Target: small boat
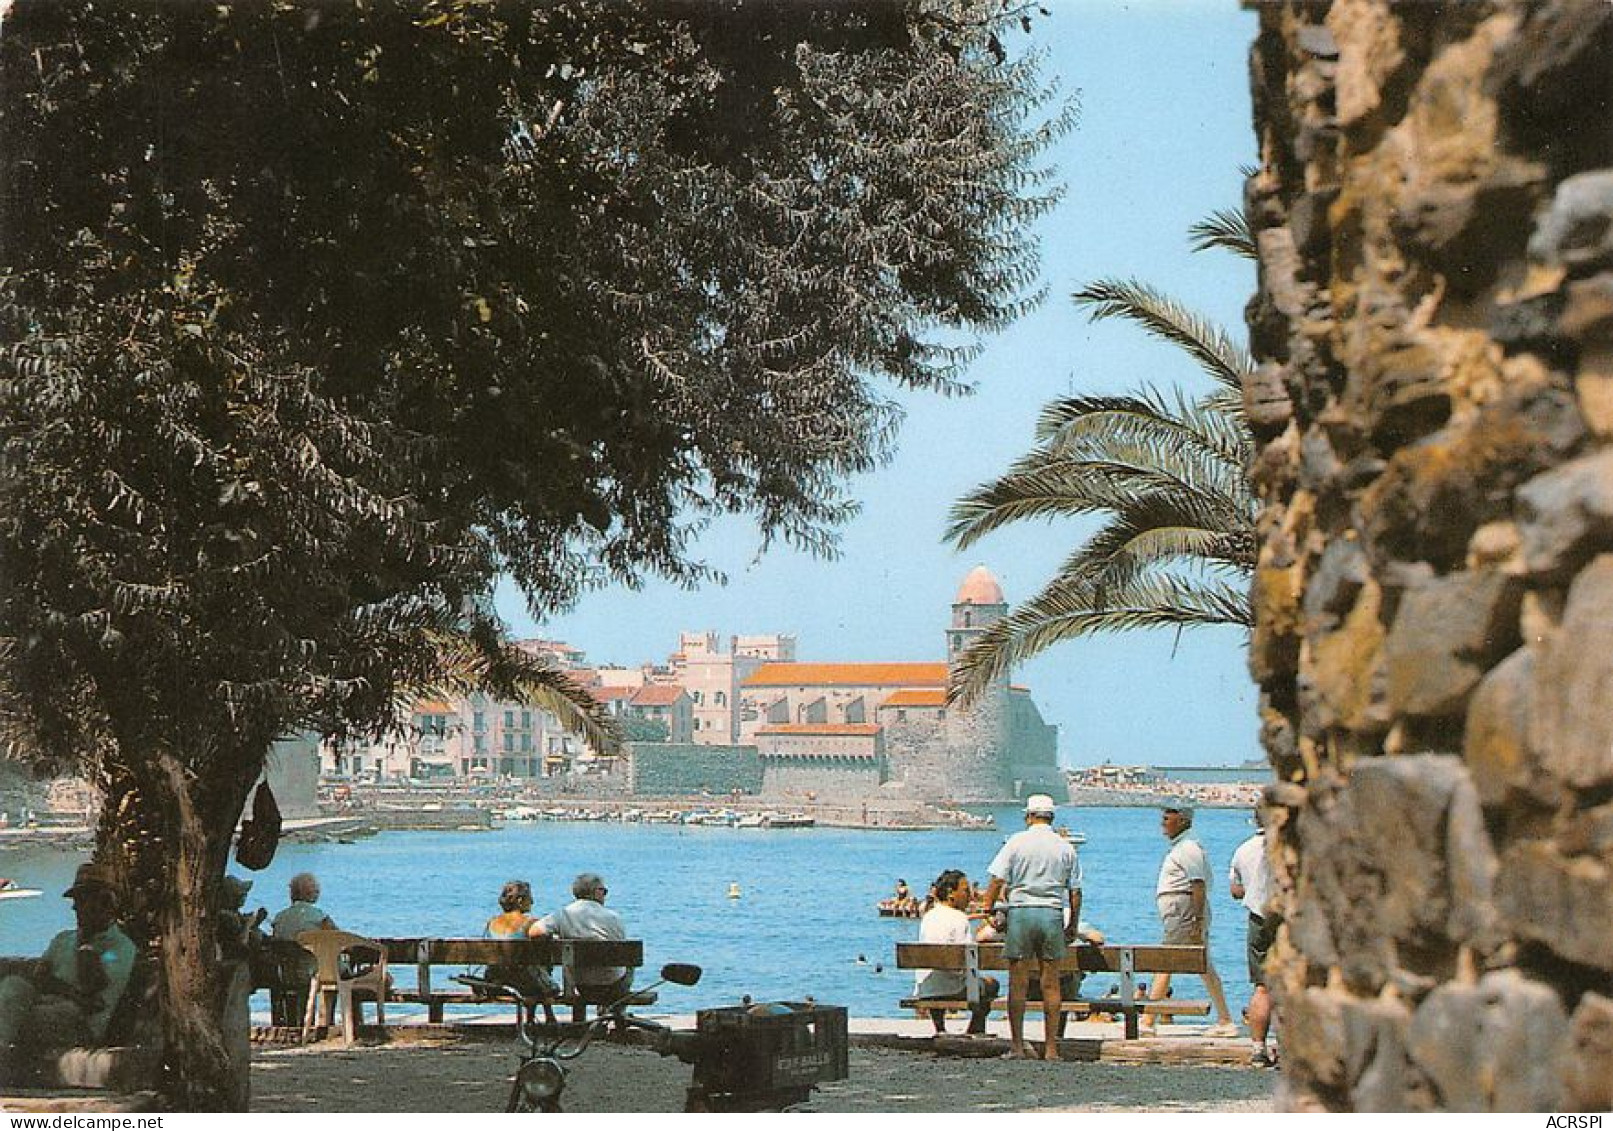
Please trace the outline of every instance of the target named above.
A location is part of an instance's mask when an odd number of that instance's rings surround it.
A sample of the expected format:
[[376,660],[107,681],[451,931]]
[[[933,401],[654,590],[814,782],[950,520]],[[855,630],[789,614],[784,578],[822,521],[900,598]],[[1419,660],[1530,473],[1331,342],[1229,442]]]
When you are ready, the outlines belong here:
[[900,900],[893,898],[888,898],[877,903],[878,913],[880,917],[915,919],[922,917],[919,903],[914,899]]
[[735,828],[762,828],[766,826],[766,816],[762,814],[748,814],[738,819],[735,823]]
[[1086,843],[1087,838],[1084,833],[1074,832],[1066,826],[1056,826],[1054,831],[1060,836],[1068,842],[1078,847]]
[[771,828],[809,828],[815,826],[815,818],[802,814],[782,814],[770,813],[764,815],[764,827]]
[[24,888],[16,881],[0,877],[0,900],[29,898],[38,897],[43,894],[42,889]]

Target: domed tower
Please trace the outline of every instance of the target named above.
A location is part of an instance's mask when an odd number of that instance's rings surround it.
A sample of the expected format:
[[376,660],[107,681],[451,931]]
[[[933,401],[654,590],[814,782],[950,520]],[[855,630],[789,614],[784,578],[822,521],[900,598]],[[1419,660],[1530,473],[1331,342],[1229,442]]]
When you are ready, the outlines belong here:
[[951,622],[947,635],[947,657],[949,666],[955,665],[962,655],[987,627],[1006,615],[1008,607],[1002,590],[996,578],[984,565],[977,565],[965,577],[953,602]]

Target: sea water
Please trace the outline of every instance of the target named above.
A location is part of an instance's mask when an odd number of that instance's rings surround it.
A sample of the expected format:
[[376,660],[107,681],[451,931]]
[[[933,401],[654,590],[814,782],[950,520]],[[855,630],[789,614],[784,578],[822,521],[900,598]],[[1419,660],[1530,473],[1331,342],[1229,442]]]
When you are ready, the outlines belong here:
[[[902,877],[919,896],[943,869],[960,868],[983,884],[989,862],[1007,834],[1023,826],[1018,809],[999,808],[997,832],[946,830],[903,832],[821,828],[776,830],[580,822],[515,822],[483,832],[397,831],[342,844],[283,844],[267,871],[245,874],[255,882],[245,906],[275,911],[286,905],[286,883],[296,872],[313,871],[324,886],[320,904],[342,928],[373,936],[479,936],[506,879],[530,881],[540,913],[570,901],[569,882],[581,870],[600,872],[609,887],[607,905],[623,914],[629,936],[645,940],[645,980],[665,962],[694,962],[706,971],[697,987],[663,986],[660,1010],[682,1013],[741,1000],[814,1000],[848,1007],[854,1017],[902,1016],[898,1002],[912,990],[912,973],[894,968],[894,943],[917,938],[917,921],[878,917],[876,907]],[[1085,877],[1083,916],[1118,944],[1159,941],[1153,891],[1165,844],[1157,809],[1064,808],[1059,820],[1087,838],[1079,853]],[[0,852],[0,874],[46,890],[42,898],[0,902],[0,954],[40,954],[54,933],[72,924],[70,904],[58,895],[70,883],[79,855],[35,848]],[[1235,1013],[1249,998],[1244,948],[1246,912],[1228,893],[1227,870],[1233,850],[1255,830],[1247,810],[1199,810],[1193,831],[1209,853],[1213,871],[1211,948]],[[1205,997],[1197,977],[1177,976],[1174,996]],[[1110,975],[1093,975],[1082,993],[1101,994],[1115,981]],[[411,982],[413,970],[402,970],[397,980]]]

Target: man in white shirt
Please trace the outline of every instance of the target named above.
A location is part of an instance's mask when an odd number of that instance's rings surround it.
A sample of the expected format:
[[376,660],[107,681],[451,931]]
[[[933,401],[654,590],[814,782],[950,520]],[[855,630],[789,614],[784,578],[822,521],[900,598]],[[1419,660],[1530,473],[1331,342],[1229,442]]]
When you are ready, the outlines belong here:
[[[921,919],[918,941],[922,943],[957,944],[975,942],[976,934],[966,912],[973,895],[973,888],[964,872],[948,869],[937,878],[934,888],[934,903]],[[917,970],[914,997],[920,999],[955,1000],[964,997],[967,988],[964,975],[960,970]],[[999,983],[988,975],[979,978],[979,1000],[971,1003],[971,1015],[966,1035],[984,1035],[991,1006],[1000,991]],[[929,1010],[936,1034],[945,1033],[945,1011],[941,1009]]]
[[1274,1067],[1276,1060],[1267,1044],[1272,1012],[1272,1003],[1265,977],[1265,962],[1276,931],[1276,916],[1269,911],[1270,875],[1266,847],[1263,812],[1257,808],[1255,812],[1257,831],[1235,850],[1229,874],[1231,895],[1242,902],[1248,914],[1246,945],[1249,978],[1253,989],[1248,1010],[1248,1020],[1253,1046],[1250,1062],[1257,1067]]
[[1038,794],[1026,799],[1026,830],[1011,836],[989,866],[991,880],[984,900],[988,909],[995,908],[998,897],[1006,891],[1008,923],[1003,947],[1010,971],[1009,1016],[1011,1041],[1010,1058],[1033,1058],[1023,1039],[1023,1024],[1032,972],[1036,973],[1041,987],[1044,1013],[1044,1060],[1058,1060],[1056,1018],[1061,1016],[1060,964],[1080,919],[1082,874],[1075,848],[1051,827],[1057,809],[1050,795]]
[[[1156,902],[1164,930],[1163,942],[1167,945],[1202,945],[1206,947],[1206,967],[1203,978],[1218,1020],[1206,1035],[1220,1036],[1236,1035],[1238,1029],[1232,1020],[1222,985],[1208,948],[1210,917],[1208,894],[1211,872],[1208,857],[1201,845],[1189,835],[1193,819],[1193,809],[1185,805],[1172,805],[1162,809],[1162,831],[1170,842],[1170,847],[1163,861],[1156,886]],[[1170,973],[1156,975],[1149,993],[1150,1001],[1162,1001],[1169,992]]]
[[[527,930],[530,937],[549,935],[564,939],[620,941],[626,938],[622,920],[619,914],[602,906],[609,890],[598,874],[586,872],[577,876],[572,885],[574,900],[563,908],[534,921]],[[586,988],[591,999],[604,1000],[627,994],[631,987],[631,971],[621,967],[579,967],[565,970],[567,982],[580,989]]]

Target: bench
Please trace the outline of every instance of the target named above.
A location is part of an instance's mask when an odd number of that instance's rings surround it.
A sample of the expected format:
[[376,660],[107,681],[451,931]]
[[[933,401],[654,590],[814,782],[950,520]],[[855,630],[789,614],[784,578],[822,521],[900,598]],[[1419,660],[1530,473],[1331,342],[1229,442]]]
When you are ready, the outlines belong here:
[[[387,1000],[427,1005],[429,1022],[442,1023],[446,1006],[498,1001],[515,1002],[515,997],[472,988],[441,988],[433,983],[433,968],[500,965],[537,967],[614,966],[635,970],[643,964],[643,941],[570,940],[544,937],[519,939],[461,938],[380,938],[375,941],[385,948],[388,966],[414,966],[417,972],[414,989],[393,987]],[[587,1005],[603,1006],[611,1004],[585,986],[567,990],[546,1005],[571,1005],[574,1021],[583,1021]],[[636,994],[630,1004],[651,1004],[655,996]]]
[[[1206,952],[1203,946],[1163,946],[1078,945],[1069,947],[1060,971],[1118,974],[1119,998],[1076,998],[1064,1002],[1062,1012],[1069,1014],[1121,1013],[1126,1040],[1139,1037],[1139,1016],[1208,1015],[1208,1002],[1175,1000],[1141,1001],[1136,996],[1136,974],[1180,973],[1201,974],[1206,970]],[[923,1015],[928,1010],[966,1010],[981,997],[980,971],[1008,969],[1001,943],[955,943],[947,944],[900,942],[896,944],[897,967],[901,969],[931,969],[963,972],[965,983],[964,997],[955,1000],[905,999],[900,1004]],[[1030,1001],[1027,1006],[1040,1009],[1040,1001]]]

